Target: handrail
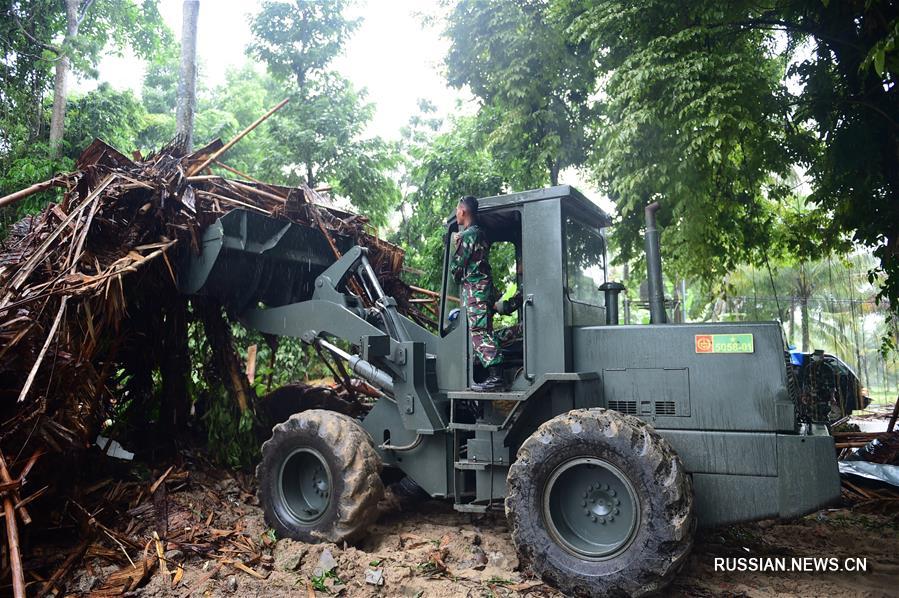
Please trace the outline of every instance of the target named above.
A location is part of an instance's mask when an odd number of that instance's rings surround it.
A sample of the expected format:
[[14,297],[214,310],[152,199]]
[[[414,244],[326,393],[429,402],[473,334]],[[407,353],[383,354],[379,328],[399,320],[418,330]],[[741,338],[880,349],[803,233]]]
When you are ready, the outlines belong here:
[[528,306],[532,306],[534,302],[534,298],[533,294],[528,294],[523,303],[522,310],[523,362],[524,378],[531,383],[535,378],[534,374],[529,373],[528,368],[528,333],[527,318]]

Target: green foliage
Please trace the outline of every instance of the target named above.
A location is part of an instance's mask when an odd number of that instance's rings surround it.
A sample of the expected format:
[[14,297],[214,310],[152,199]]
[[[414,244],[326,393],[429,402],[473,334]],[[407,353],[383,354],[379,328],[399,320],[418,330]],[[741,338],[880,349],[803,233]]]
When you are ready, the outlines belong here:
[[[0,47],[4,55],[0,63],[0,190],[5,194],[49,178],[56,172],[71,169],[72,159],[97,135],[127,151],[135,147],[135,137],[143,125],[144,110],[128,92],[117,92],[107,85],[71,101],[64,156],[59,159],[52,158],[46,147],[49,117],[46,100],[51,93],[53,70],[60,55],[69,55],[75,72],[88,77],[96,77],[96,66],[102,56],[109,52],[120,53],[122,48],[129,48],[140,57],[149,58],[171,43],[171,34],[159,15],[156,2],[148,0],[98,0],[86,5],[78,36],[61,44],[66,28],[64,3],[56,0],[20,0],[0,6]],[[25,214],[37,211],[58,195],[54,192],[45,192],[3,210],[0,216],[0,233],[9,224]]]
[[141,58],[150,58],[161,49],[172,43],[173,39],[171,31],[164,22],[158,10],[158,2],[150,0],[95,0],[86,12],[77,37],[71,41],[71,48],[67,50],[73,59],[73,68],[93,78],[97,77],[96,66],[104,52],[112,52],[121,55],[124,48],[128,48]]
[[74,160],[96,138],[100,138],[119,150],[128,154],[135,149],[135,141],[145,122],[145,109],[129,90],[119,92],[104,82],[98,88],[79,97],[71,98],[68,103],[64,154]]
[[658,217],[664,230],[663,248],[678,271],[709,281],[720,280],[739,263],[756,260],[771,244],[774,203],[790,194],[784,180],[791,175],[796,156],[801,156],[809,141],[786,121],[789,99],[781,88],[782,62],[770,49],[774,35],[765,31],[738,31],[710,26],[734,13],[740,14],[740,4],[656,2],[633,3],[598,1],[563,5],[573,38],[591,42],[599,68],[607,77],[600,106],[602,118],[595,123],[599,142],[590,162],[595,176],[617,206],[621,220],[614,229],[623,261],[639,256],[644,205],[658,198],[665,208]]
[[622,221],[617,231],[623,260],[631,259],[638,251],[641,207],[654,198],[663,201],[664,249],[679,271],[709,282],[721,278],[741,262],[759,262],[786,237],[778,227],[798,225],[779,209],[793,194],[787,182],[797,166],[811,175],[812,202],[818,206],[811,237],[792,230],[806,254],[838,249],[848,234],[873,249],[881,260],[883,293],[894,306],[899,298],[899,276],[889,277],[899,266],[894,249],[899,226],[899,105],[894,78],[896,11],[892,2],[821,2],[817,0],[781,0],[763,7],[751,2],[648,0],[636,3],[613,0],[555,0],[553,4],[574,43],[590,43],[603,87],[599,99],[598,143],[591,162],[594,175],[618,206]]
[[292,79],[299,89],[303,87],[310,75],[323,74],[331,62],[342,50],[349,36],[358,27],[359,21],[345,18],[344,11],[353,3],[349,0],[314,0],[299,2],[290,2],[266,0],[262,5],[259,12],[251,20],[251,28],[254,38],[249,47],[250,54],[265,63],[273,76],[280,80]]
[[336,572],[333,568],[327,571],[323,571],[317,575],[313,574],[309,579],[314,590],[331,594],[331,588],[329,587],[328,580],[333,580],[333,584],[342,584],[344,583]]
[[189,385],[189,390],[194,409],[201,418],[202,428],[206,435],[207,441],[206,445],[213,459],[221,464],[236,468],[246,467],[258,462],[259,446],[256,430],[257,423],[252,410],[241,412],[238,404],[229,395],[217,374],[213,361],[212,351],[201,322],[196,320],[188,325],[188,346],[191,363]]
[[480,197],[495,195],[502,192],[504,180],[499,166],[488,151],[480,144],[476,117],[462,117],[451,121],[449,131],[435,135],[431,126],[420,127],[430,113],[428,105],[424,104],[425,112],[413,121],[414,126],[407,130],[406,151],[407,180],[416,184],[405,198],[402,207],[403,219],[392,239],[407,248],[406,265],[412,269],[423,272],[414,282],[431,290],[439,288],[442,280],[443,242],[446,220],[452,215],[459,198],[465,195]]
[[537,0],[510,2],[502,0],[459,0],[450,12],[445,33],[451,43],[446,62],[449,83],[456,87],[468,86],[482,102],[479,116],[486,133],[487,146],[503,168],[505,177],[517,188],[534,188],[548,183],[557,184],[559,171],[569,166],[582,164],[592,141],[586,125],[594,116],[589,98],[595,79],[588,43],[572,43],[557,22],[548,2]]
[[741,266],[728,276],[723,290],[710,301],[694,301],[691,319],[738,321],[750,321],[782,319],[788,343],[806,351],[821,349],[836,355],[852,366],[866,386],[877,384],[886,387],[895,383],[895,374],[885,370],[885,356],[880,354],[878,339],[893,337],[895,333],[886,317],[887,311],[875,304],[876,288],[868,281],[866,273],[877,262],[870,254],[854,252],[837,257],[804,261],[778,260],[771,263],[771,269]]
[[[4,166],[0,173],[0,196],[18,191],[38,182],[50,179],[57,173],[72,169],[73,161],[65,156],[52,158],[46,143],[34,143],[30,145],[19,146],[0,160],[0,165]],[[58,190],[52,189],[28,197],[12,205],[0,209],[0,239],[5,238],[8,227],[27,215],[37,213],[52,201],[58,201],[61,194]]]
[[173,111],[176,105],[180,65],[180,44],[173,43],[165,46],[153,57],[148,62],[142,85],[142,97],[143,105],[149,113],[163,113]]
[[257,331],[249,330],[238,324],[233,324],[232,331],[240,358],[246,363],[248,346],[256,344],[257,350],[255,381],[253,387],[257,396],[261,397],[280,386],[299,381],[320,379],[332,375],[318,359],[313,349],[295,338],[284,337],[277,339],[273,357],[272,347],[267,343],[265,337]]
[[258,438],[256,434],[256,419],[251,409],[241,413],[239,408],[219,384],[218,388],[213,388],[206,398],[207,410],[202,418],[207,432],[207,446],[213,458],[220,463],[236,468],[247,467],[259,461]]
[[32,39],[50,40],[60,28],[61,20],[54,0],[21,0],[15,3],[7,2],[0,7],[0,49],[3,53],[3,58],[0,62],[0,172],[4,172],[7,165],[4,161],[11,152],[16,152],[22,144],[33,141],[40,136],[43,123],[43,111],[42,98],[52,83],[52,72],[46,51]]
[[[225,82],[199,98],[197,119],[194,137],[197,144],[203,144],[219,136],[226,140],[251,123],[282,99],[281,92],[272,78],[252,65],[248,63],[241,67],[230,69],[226,72]],[[282,162],[272,160],[272,170],[265,169],[265,161],[278,154],[270,136],[270,122],[266,121],[233,147],[224,158],[225,163],[252,176],[275,182],[284,182],[284,176],[279,169],[285,157],[281,155]],[[207,111],[218,116],[206,115]]]
[[249,48],[250,54],[265,63],[271,76],[288,89],[292,101],[270,120],[270,150],[261,165],[264,173],[272,180],[284,179],[290,185],[301,181],[312,187],[320,183],[330,183],[337,194],[347,198],[377,226],[386,224],[389,212],[396,206],[400,197],[397,184],[386,174],[397,166],[396,148],[376,137],[366,138],[363,132],[373,116],[374,106],[365,101],[365,91],[356,91],[347,79],[328,69],[331,62],[340,52],[347,38],[358,24],[342,15],[350,1],[316,1],[291,3],[266,1],[250,23],[255,38]]
[[331,183],[338,195],[350,198],[354,205],[377,225],[385,224],[390,210],[399,202],[399,191],[395,182],[386,175],[398,163],[394,147],[379,138],[364,138],[364,129],[373,116],[374,106],[364,101],[364,92],[356,91],[350,82],[342,76],[329,72],[306,82],[305,86],[291,94],[291,102],[271,119],[270,132],[272,143],[275,148],[262,162],[264,172],[273,175],[286,172],[285,181],[291,185],[303,182],[312,187],[321,182]]

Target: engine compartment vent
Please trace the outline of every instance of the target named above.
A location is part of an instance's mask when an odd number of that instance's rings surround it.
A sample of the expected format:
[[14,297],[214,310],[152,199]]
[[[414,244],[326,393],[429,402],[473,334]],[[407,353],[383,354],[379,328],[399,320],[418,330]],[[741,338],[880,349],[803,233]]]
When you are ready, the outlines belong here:
[[660,417],[690,417],[690,389],[689,370],[685,368],[622,368],[622,369],[603,369],[603,393],[608,407],[626,414],[649,418]]
[[637,401],[628,401],[610,400],[607,405],[609,409],[615,410],[628,415],[637,415]]
[[676,403],[673,401],[656,401],[654,404],[655,411],[655,415],[668,416],[672,416],[676,415]]

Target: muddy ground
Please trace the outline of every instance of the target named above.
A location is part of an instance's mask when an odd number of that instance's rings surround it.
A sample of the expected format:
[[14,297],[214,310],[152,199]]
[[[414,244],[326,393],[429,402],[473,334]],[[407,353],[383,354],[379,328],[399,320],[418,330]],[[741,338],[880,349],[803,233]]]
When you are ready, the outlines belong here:
[[[180,476],[165,498],[170,537],[177,538],[181,530],[191,530],[192,544],[183,537],[164,546],[170,576],[166,576],[156,566],[138,588],[129,588],[128,595],[143,597],[184,596],[260,597],[341,595],[351,597],[559,596],[557,592],[520,569],[504,518],[499,514],[477,516],[453,512],[451,504],[430,500],[404,505],[385,500],[382,517],[358,546],[310,545],[272,537],[253,498],[252,478],[219,471],[193,472]],[[768,521],[700,532],[691,558],[666,595],[679,596],[896,596],[899,591],[899,516],[842,508],[825,510],[791,522]],[[867,573],[723,572],[714,570],[715,559],[747,556],[867,558]],[[125,546],[118,547],[101,534],[98,543],[108,548],[92,547],[80,569],[67,576],[66,592],[71,595],[112,595],[102,589],[109,574],[120,569]],[[148,524],[122,519],[120,524],[139,545],[151,538],[148,531],[158,519],[146,498],[129,515]],[[199,529],[205,530],[205,538],[218,538],[215,550],[195,552],[202,542],[193,538]],[[129,549],[129,558],[137,562],[143,555]],[[173,586],[178,565],[182,570]]]

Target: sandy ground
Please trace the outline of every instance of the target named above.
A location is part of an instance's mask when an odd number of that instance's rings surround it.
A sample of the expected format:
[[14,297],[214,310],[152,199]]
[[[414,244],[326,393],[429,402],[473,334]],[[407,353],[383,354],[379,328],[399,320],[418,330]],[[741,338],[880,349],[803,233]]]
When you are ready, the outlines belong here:
[[[183,564],[184,575],[175,586],[157,570],[146,585],[128,594],[143,597],[174,596],[270,597],[279,596],[418,597],[559,596],[557,592],[520,570],[504,518],[499,513],[477,516],[453,512],[450,504],[429,500],[413,505],[384,504],[385,513],[358,546],[310,545],[285,539],[273,541],[252,496],[244,490],[230,489],[228,478],[217,483],[226,504],[210,505],[211,494],[199,484],[169,495],[170,513],[181,513],[181,525],[197,525],[212,513],[212,527],[237,530],[234,541],[243,536],[261,549],[262,559],[248,567],[256,576],[230,565],[175,551],[170,556],[171,562]],[[866,514],[833,508],[790,522],[762,522],[700,532],[688,564],[665,594],[676,596],[899,596],[899,517],[879,514]],[[714,571],[715,558],[756,557],[835,557],[842,563],[846,557],[867,558],[867,573],[832,572],[824,573]],[[116,569],[98,557],[93,564],[73,575],[67,590],[74,595],[88,595],[102,584],[102,572]]]

